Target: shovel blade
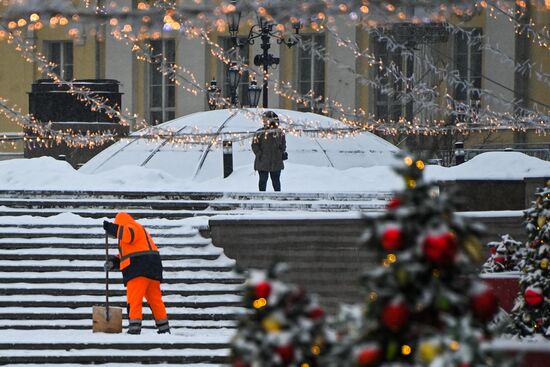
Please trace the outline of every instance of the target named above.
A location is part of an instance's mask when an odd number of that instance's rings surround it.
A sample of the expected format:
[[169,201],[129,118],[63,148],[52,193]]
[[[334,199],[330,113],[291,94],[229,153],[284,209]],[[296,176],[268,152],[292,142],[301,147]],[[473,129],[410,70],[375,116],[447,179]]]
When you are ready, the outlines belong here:
[[93,306],[93,332],[116,333],[122,333],[122,308],[114,307],[109,307],[109,314],[107,318],[106,308],[102,306]]

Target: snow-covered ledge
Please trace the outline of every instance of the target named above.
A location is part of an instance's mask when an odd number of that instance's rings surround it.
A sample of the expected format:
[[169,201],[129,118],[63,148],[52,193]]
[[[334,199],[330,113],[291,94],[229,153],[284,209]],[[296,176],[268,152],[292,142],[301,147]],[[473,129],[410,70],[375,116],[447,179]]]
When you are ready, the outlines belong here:
[[518,359],[517,366],[526,367],[546,367],[549,365],[550,357],[550,340],[540,336],[525,338],[521,339],[517,337],[504,338],[504,337],[493,340],[487,344],[487,348],[499,352],[509,354],[513,359],[514,355]]

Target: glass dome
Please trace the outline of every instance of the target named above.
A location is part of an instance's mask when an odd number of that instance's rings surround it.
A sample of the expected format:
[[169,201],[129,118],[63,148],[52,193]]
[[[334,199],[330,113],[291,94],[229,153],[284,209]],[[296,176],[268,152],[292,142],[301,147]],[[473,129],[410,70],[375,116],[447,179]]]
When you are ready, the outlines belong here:
[[[261,119],[264,109],[227,109],[194,113],[164,123],[153,128],[149,128],[135,132],[104,150],[79,169],[85,173],[94,173],[113,169],[126,165],[140,166],[162,170],[178,178],[204,180],[216,177],[223,177],[223,152],[221,148],[221,141],[183,144],[179,141],[175,143],[155,135],[159,128],[184,140],[190,134],[207,134],[220,135],[233,141],[232,148],[234,168],[248,165],[253,166],[254,156],[250,147],[252,134],[263,125]],[[280,126],[286,131],[287,151],[289,155],[287,163],[331,167],[342,169],[392,164],[395,160],[394,154],[400,149],[376,135],[366,132],[350,136],[335,138],[335,131],[347,127],[341,121],[317,114],[279,109],[269,109],[279,116]],[[323,139],[316,132],[321,131],[332,137]]]

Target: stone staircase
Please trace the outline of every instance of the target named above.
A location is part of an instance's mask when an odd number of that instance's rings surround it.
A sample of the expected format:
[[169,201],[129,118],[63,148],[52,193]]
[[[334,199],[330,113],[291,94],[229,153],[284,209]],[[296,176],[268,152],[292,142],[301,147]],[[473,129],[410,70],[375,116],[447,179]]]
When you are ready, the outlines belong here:
[[111,217],[122,208],[137,218],[156,218],[162,211],[162,218],[179,219],[195,216],[209,216],[223,214],[238,214],[253,211],[270,211],[344,212],[357,211],[378,211],[383,209],[393,194],[385,192],[339,193],[231,193],[209,192],[186,193],[176,192],[128,192],[106,191],[48,191],[26,190],[22,191],[0,190],[0,215],[18,216],[25,215],[36,215],[49,216],[69,212],[85,217]]
[[[230,340],[235,331],[237,317],[244,312],[240,300],[243,277],[233,270],[235,262],[224,255],[223,251],[201,235],[208,226],[207,218],[214,215],[270,212],[338,212],[342,213],[381,210],[392,195],[387,193],[203,193],[159,192],[0,190],[0,361],[0,365],[37,366],[62,364],[66,367],[87,364],[103,364],[107,366],[127,366],[139,364],[170,364],[182,366],[210,367],[228,363]],[[165,280],[162,287],[172,329],[171,335],[157,335],[149,308],[144,306],[144,328],[141,335],[92,333],[92,306],[104,303],[104,235],[101,225],[103,218],[113,218],[119,210],[127,211],[148,228],[159,247],[163,260]],[[125,307],[125,293],[120,274],[111,274],[110,301],[113,306]],[[114,255],[116,244],[112,239],[111,248]]]
[[[103,305],[105,298],[105,274],[103,270],[105,238],[100,219],[85,218],[67,213],[42,218],[42,209],[28,209],[34,216],[0,216],[0,360],[0,365],[35,366],[55,365],[74,366],[85,364],[104,364],[108,366],[131,366],[139,364],[169,364],[181,366],[216,366],[227,363],[229,353],[228,344],[235,331],[236,319],[243,311],[240,304],[242,276],[233,271],[234,261],[226,257],[221,249],[212,245],[211,241],[200,236],[199,229],[181,220],[147,219],[140,220],[150,231],[161,252],[164,268],[163,296],[167,307],[172,330],[171,335],[157,335],[149,308],[145,307],[142,335],[92,333],[92,305]],[[112,272],[110,278],[110,305],[125,308],[125,292],[120,273]],[[116,242],[110,239],[111,254],[116,252]]]

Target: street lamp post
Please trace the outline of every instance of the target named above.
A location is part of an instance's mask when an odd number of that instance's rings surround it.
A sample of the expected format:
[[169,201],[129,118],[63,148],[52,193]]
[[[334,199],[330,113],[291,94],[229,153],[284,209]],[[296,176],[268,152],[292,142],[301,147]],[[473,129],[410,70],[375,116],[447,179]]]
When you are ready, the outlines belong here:
[[[237,8],[237,0],[231,0],[231,9],[227,14],[227,19],[229,32],[233,41],[236,46],[241,47],[247,43],[253,45],[255,39],[260,38],[261,42],[262,53],[254,56],[254,64],[257,66],[262,66],[263,75],[262,92],[262,100],[264,109],[268,107],[268,70],[270,66],[278,65],[280,62],[280,58],[275,56],[269,52],[270,47],[270,38],[275,38],[278,44],[284,43],[290,48],[298,43],[297,38],[286,39],[281,31],[277,30],[273,30],[274,24],[269,21],[264,17],[258,16],[257,24],[254,24],[251,28],[245,43],[240,44],[237,37],[240,23],[241,13]],[[301,27],[301,23],[297,21],[292,24],[297,36]]]
[[236,62],[232,62],[228,70],[228,77],[230,92],[230,102],[232,106],[237,106],[239,101],[238,100],[238,96],[237,91],[240,81],[241,76],[239,68]]
[[258,105],[261,92],[262,92],[262,88],[257,85],[257,83],[256,79],[252,79],[249,84],[248,93],[248,99],[250,106],[255,107]]
[[214,77],[210,83],[210,85],[207,89],[207,101],[209,109],[212,110],[216,109],[217,106],[219,102],[221,95],[221,91],[219,87],[217,86],[217,82],[215,78]]
[[[228,75],[230,87],[230,102],[231,106],[237,106],[239,101],[237,91],[240,79],[240,75],[237,68],[233,68],[229,67]],[[207,90],[207,103],[210,110],[214,110],[220,106],[221,96],[221,89],[217,86],[217,82],[215,78],[213,78]],[[262,89],[257,84],[257,80],[253,79],[249,82],[248,93],[248,102],[249,107],[257,107]],[[224,101],[223,105],[225,105]]]

